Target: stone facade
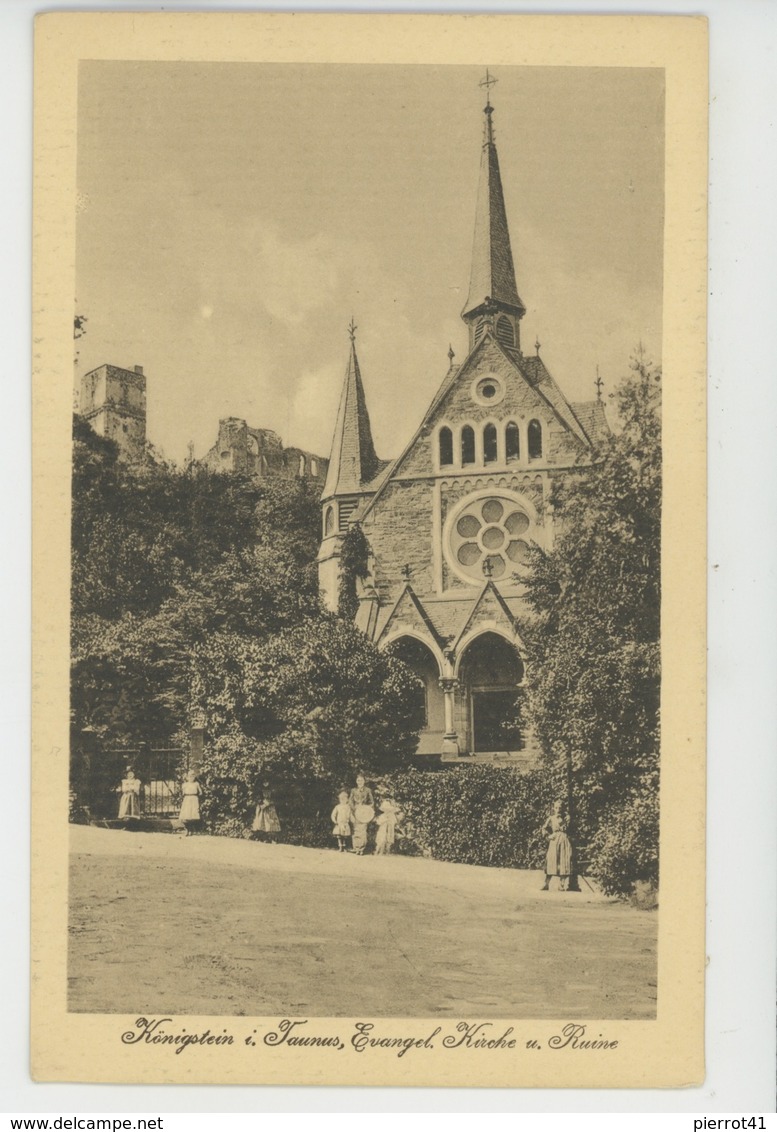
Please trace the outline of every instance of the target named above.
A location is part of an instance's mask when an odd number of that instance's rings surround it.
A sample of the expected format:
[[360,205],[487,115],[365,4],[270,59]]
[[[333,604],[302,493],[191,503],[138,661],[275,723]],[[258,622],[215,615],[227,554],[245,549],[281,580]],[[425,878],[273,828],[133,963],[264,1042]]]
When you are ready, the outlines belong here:
[[329,608],[337,608],[341,547],[354,523],[359,523],[369,548],[368,570],[357,582],[357,624],[379,647],[393,650],[417,673],[423,689],[426,721],[417,753],[452,760],[496,761],[522,769],[533,765],[538,753],[533,734],[520,728],[516,709],[526,677],[526,652],[519,629],[530,617],[522,575],[531,545],[552,549],[555,523],[549,501],[554,478],[582,473],[609,430],[601,401],[573,405],[566,399],[538,354],[524,355],[520,349],[520,322],[525,310],[517,292],[489,105],[486,120],[470,288],[462,316],[469,329],[469,353],[461,366],[451,364],[426,415],[395,461],[380,461],[375,454],[352,326],[350,353],[322,501],[322,538],[319,559],[321,593]]
[[146,458],[146,381],[142,366],[136,365],[132,371],[111,365],[105,364],[85,374],[81,379],[78,410],[97,434],[115,441],[118,446],[120,459],[133,463],[140,462]]
[[273,430],[250,428],[244,419],[230,417],[219,421],[218,439],[202,460],[202,465],[214,471],[241,472],[263,479],[278,477],[309,479],[323,486],[327,474],[328,460],[317,455],[294,447],[284,447],[280,437]]

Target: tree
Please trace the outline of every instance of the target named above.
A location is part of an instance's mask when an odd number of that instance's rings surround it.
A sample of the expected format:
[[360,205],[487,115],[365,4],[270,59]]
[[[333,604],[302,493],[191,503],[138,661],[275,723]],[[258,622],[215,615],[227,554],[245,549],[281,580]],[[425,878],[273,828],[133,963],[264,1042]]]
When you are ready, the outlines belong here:
[[204,769],[211,791],[244,811],[251,801],[258,777],[270,777],[279,789],[296,791],[296,798],[330,796],[337,786],[353,778],[358,768],[374,776],[406,765],[414,753],[422,722],[415,675],[397,659],[380,651],[353,626],[336,617],[323,614],[258,641],[223,632],[207,640],[195,651],[194,700],[207,717],[210,733],[218,738],[209,748]]
[[260,484],[248,477],[199,469],[187,473],[160,461],[134,470],[119,461],[116,443],[96,435],[81,417],[74,418],[72,542],[72,705],[75,727],[91,726],[120,742],[159,741],[187,727],[192,648],[213,633],[228,632],[256,640],[317,614],[319,606],[315,570],[319,510],[311,488],[302,481]]
[[595,453],[594,462],[555,485],[551,499],[559,533],[552,552],[534,551],[527,579],[527,598],[538,618],[526,628],[532,654],[527,709],[543,748],[550,773],[560,792],[565,792],[570,773],[578,837],[589,843],[593,868],[609,891],[625,892],[638,880],[657,882],[660,677],[660,543],[661,487],[660,372],[639,357],[614,396],[621,428]]

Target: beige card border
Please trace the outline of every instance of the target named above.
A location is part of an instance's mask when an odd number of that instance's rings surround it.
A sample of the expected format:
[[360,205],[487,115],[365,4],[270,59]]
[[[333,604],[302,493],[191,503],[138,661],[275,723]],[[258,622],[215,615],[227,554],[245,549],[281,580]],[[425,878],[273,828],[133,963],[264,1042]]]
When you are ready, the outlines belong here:
[[[36,19],[34,135],[33,636],[32,1073],[35,1080],[96,1082],[625,1087],[684,1086],[703,1080],[705,725],[705,439],[707,92],[707,22],[703,17],[575,16],[269,15],[242,13],[49,13]],[[483,63],[497,65],[663,67],[666,73],[666,210],[664,288],[664,488],[661,884],[658,961],[658,1013],[655,1022],[589,1022],[589,1029],[619,1042],[615,1051],[550,1051],[546,1041],[564,1022],[509,1020],[519,1044],[513,1051],[423,1049],[397,1059],[395,1051],[309,1050],[244,1045],[245,1035],[272,1029],[279,1019],[177,1018],[180,1028],[234,1033],[235,1046],[188,1047],[180,1057],[167,1047],[123,1045],[120,1036],[135,1019],[120,1015],[79,1015],[66,1012],[69,529],[70,439],[75,212],[77,66],[79,58],[356,63]],[[426,1037],[440,1020],[378,1020],[381,1034]],[[347,1019],[316,1019],[311,1033],[350,1035]],[[532,1037],[542,1041],[542,1050],[525,1050]]]

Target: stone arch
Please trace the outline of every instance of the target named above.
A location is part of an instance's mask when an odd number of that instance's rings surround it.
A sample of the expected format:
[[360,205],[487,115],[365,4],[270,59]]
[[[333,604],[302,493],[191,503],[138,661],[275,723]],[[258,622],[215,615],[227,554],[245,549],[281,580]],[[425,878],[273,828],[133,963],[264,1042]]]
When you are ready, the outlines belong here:
[[511,320],[506,315],[500,315],[497,319],[495,327],[496,338],[502,345],[510,348],[514,348],[516,344],[515,337],[515,329]]
[[334,531],[335,523],[335,511],[334,507],[331,503],[325,510],[324,523],[324,537],[331,535]]
[[493,464],[498,462],[498,435],[496,423],[488,422],[484,425],[483,432],[483,460],[484,464]]
[[535,459],[542,458],[543,452],[543,432],[541,423],[538,419],[533,419],[528,422],[527,435],[528,440],[527,445],[529,459]]
[[517,462],[520,458],[520,434],[518,424],[514,421],[509,421],[506,426],[505,431],[505,455],[507,463]]
[[462,466],[474,465],[476,459],[475,431],[471,425],[464,425],[461,431],[461,462]]
[[422,710],[423,724],[418,747],[418,754],[439,754],[445,727],[445,710],[443,693],[440,682],[442,668],[439,650],[419,633],[401,628],[392,634],[380,646],[404,662],[419,679],[419,706]]
[[447,426],[443,426],[440,430],[438,436],[438,455],[440,467],[453,465],[454,460],[453,449],[453,434],[451,429]]
[[525,679],[525,665],[515,639],[505,628],[492,624],[479,626],[461,645],[457,662],[457,670],[466,722],[467,744],[472,753],[491,752],[519,752],[525,745],[519,712],[521,689]]

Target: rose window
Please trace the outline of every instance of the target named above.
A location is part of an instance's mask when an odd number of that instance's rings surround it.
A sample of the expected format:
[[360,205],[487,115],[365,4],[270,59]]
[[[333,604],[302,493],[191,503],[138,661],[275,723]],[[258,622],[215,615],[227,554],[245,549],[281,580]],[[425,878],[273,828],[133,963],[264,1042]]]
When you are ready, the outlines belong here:
[[449,551],[457,571],[477,580],[487,576],[497,579],[510,574],[513,567],[520,567],[528,562],[529,544],[525,536],[531,524],[526,513],[512,499],[489,497],[473,500],[464,506],[453,523],[449,537]]

